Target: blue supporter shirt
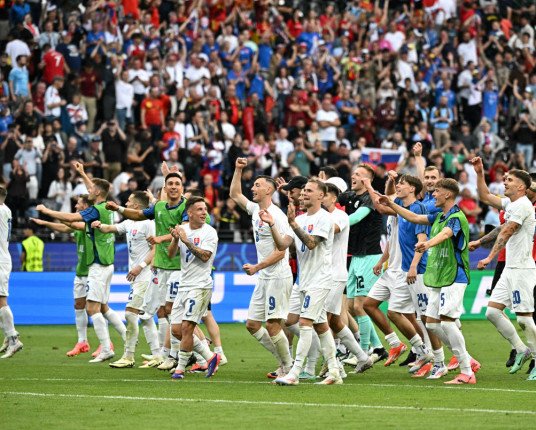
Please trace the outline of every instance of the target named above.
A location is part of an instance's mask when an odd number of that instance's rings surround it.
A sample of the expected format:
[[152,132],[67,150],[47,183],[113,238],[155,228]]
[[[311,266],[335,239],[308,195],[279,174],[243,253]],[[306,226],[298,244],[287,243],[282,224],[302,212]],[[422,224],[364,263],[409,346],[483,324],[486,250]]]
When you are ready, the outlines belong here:
[[255,93],[256,94],[257,94],[260,101],[264,101],[264,95],[265,89],[264,80],[260,75],[256,74],[254,76],[250,78],[250,87],[248,92],[248,96],[250,96]]
[[202,52],[205,53],[210,59],[210,55],[212,52],[216,52],[219,53],[220,49],[218,44],[216,43],[213,44],[215,45],[210,45],[206,43],[207,44],[204,44],[202,48]]
[[244,76],[244,72],[239,75],[238,75],[233,71],[235,70],[230,70],[227,76],[227,77],[230,82],[231,80],[235,81],[236,96],[242,101],[244,101],[246,97],[246,88]]
[[239,48],[238,60],[242,63],[243,68],[246,72],[251,67],[251,63],[253,59],[254,55],[254,53],[252,49],[246,46],[243,46]]
[[[417,235],[423,233],[427,234],[427,225],[414,224],[406,220],[398,214],[398,238],[402,256],[402,270],[408,273],[415,253],[415,246],[418,241]],[[394,202],[418,215],[425,215],[427,214],[425,205],[421,202],[417,201],[408,206],[404,206],[402,200],[397,197]],[[417,274],[424,274],[426,269],[427,257],[427,253],[424,253],[417,267]]]
[[[465,240],[459,219],[455,218],[451,218],[447,223],[446,227],[448,227],[453,231],[453,236],[449,240],[453,241],[455,255],[458,265],[457,274],[454,282],[468,284],[468,279],[464,271],[461,255]],[[440,220],[443,221],[451,215],[460,211],[460,208],[455,204],[446,214],[442,214]],[[428,220],[431,226],[437,217],[437,214],[428,214]]]
[[483,116],[489,120],[494,121],[498,110],[499,98],[498,92],[494,90],[490,91],[485,91],[482,93],[483,107]]
[[29,82],[29,75],[28,71],[25,66],[22,68],[18,67],[14,67],[9,74],[9,80],[13,85],[14,94],[18,96],[27,97],[29,96],[28,86]]
[[272,47],[268,44],[261,44],[259,45],[258,56],[258,60],[261,70],[269,70],[270,68],[271,60],[273,55],[273,51]]

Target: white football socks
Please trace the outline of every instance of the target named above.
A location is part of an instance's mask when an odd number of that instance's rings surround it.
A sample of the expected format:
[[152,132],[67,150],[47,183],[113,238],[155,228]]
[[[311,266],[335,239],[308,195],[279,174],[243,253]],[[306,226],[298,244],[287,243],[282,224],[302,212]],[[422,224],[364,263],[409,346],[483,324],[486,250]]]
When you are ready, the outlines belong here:
[[160,350],[161,346],[158,337],[158,332],[153,318],[148,319],[141,319],[141,324],[143,328],[146,340],[150,348],[152,356],[157,356],[160,354]]
[[178,355],[180,350],[180,340],[178,339],[171,333],[170,337],[171,347],[170,356],[176,359],[178,359]]
[[294,378],[298,379],[311,346],[313,334],[313,328],[309,326],[300,326],[300,334],[296,349],[296,354],[293,366],[290,372]]
[[195,351],[202,356],[204,360],[208,361],[212,358],[213,354],[210,350],[206,342],[202,341],[194,334],[193,337],[194,341],[193,345],[194,351]]
[[[515,348],[517,352],[522,352],[526,351],[527,347],[520,338],[514,326],[510,320],[501,310],[492,307],[488,307],[486,311],[486,316],[489,321],[494,325],[502,336],[509,341],[509,342],[514,350]],[[519,323],[519,317],[518,320]]]
[[88,317],[86,309],[75,309],[75,318],[76,326],[78,337],[78,343],[87,341],[87,335]]
[[113,310],[110,307],[107,312],[103,314],[104,317],[115,329],[118,332],[124,342],[126,339],[126,328],[118,314]]
[[469,375],[473,374],[470,363],[470,357],[466,349],[465,342],[463,335],[458,327],[454,321],[442,321],[441,325],[448,338],[450,342],[452,352],[456,357],[460,365],[460,370],[462,374]]
[[334,339],[330,329],[323,333],[318,335],[320,342],[324,359],[328,365],[329,373],[336,378],[340,378],[340,373],[339,366],[338,362],[336,358],[336,349]]
[[95,332],[99,340],[102,349],[100,350],[104,353],[110,353],[110,344],[111,343],[107,325],[106,320],[103,315],[103,314],[99,312],[91,316]]
[[2,321],[2,327],[4,331],[6,337],[15,337],[19,334],[15,330],[13,314],[8,304],[0,309],[0,318]]
[[310,374],[315,375],[316,373],[316,366],[318,359],[321,354],[321,348],[320,341],[318,335],[314,329],[312,333],[311,345],[308,353],[306,362],[305,371]]
[[409,340],[411,345],[415,350],[418,355],[423,356],[421,355],[426,355],[429,353],[429,349],[427,347],[423,342],[418,333],[414,337]]
[[179,351],[178,358],[178,365],[175,372],[179,371],[183,373],[184,373],[188,362],[193,353],[192,351]]
[[385,336],[385,339],[388,343],[391,348],[397,347],[400,346],[401,342],[399,338],[396,333],[396,332],[393,331],[393,332]]
[[368,360],[368,354],[365,353],[358,342],[355,338],[350,329],[346,325],[340,332],[335,335],[340,339],[342,344],[353,354],[357,357],[358,361],[361,362]]
[[[292,358],[289,352],[289,345],[288,340],[282,329],[275,335],[270,338],[274,346],[279,359],[283,366],[288,369],[292,366]],[[215,347],[214,352],[218,352]]]
[[273,342],[269,335],[268,331],[265,327],[261,326],[261,328],[256,332],[252,335],[259,341],[259,343],[271,353],[280,363],[279,355]]
[[166,336],[166,335],[169,330],[169,323],[166,317],[162,318],[158,318],[158,336],[160,345],[162,346],[165,344]]
[[518,323],[522,329],[526,337],[528,346],[534,357],[536,352],[536,325],[532,317],[526,316],[518,316],[517,319]]
[[125,350],[125,356],[128,358],[133,358],[135,353],[136,345],[138,340],[139,332],[138,322],[139,318],[137,314],[129,311],[125,311],[125,316],[127,323],[126,331]]
[[420,327],[423,334],[422,340],[428,350],[432,350],[431,342],[428,333],[426,326],[420,318],[421,317],[417,317],[416,321],[419,326]]

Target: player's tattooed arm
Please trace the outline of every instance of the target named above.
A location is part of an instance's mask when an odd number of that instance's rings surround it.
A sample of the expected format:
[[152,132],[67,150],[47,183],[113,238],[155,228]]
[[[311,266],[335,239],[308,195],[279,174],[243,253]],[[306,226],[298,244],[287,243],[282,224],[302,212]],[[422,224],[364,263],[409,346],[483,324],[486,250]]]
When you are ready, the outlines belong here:
[[501,225],[496,227],[490,232],[478,240],[473,242],[470,242],[469,247],[470,251],[472,251],[480,246],[488,244],[494,242],[497,238],[501,231],[503,226]]
[[326,239],[325,238],[318,236],[308,234],[307,232],[300,228],[298,224],[292,222],[291,226],[293,230],[296,235],[306,247],[310,250],[312,250],[322,242]]
[[175,240],[180,239],[193,255],[201,260],[201,261],[206,262],[209,260],[212,255],[212,252],[208,250],[204,250],[199,247],[195,245],[189,240],[185,231],[181,226],[177,226],[171,230],[171,235]]
[[493,259],[499,252],[502,249],[506,246],[506,244],[512,235],[516,233],[521,227],[521,225],[512,221],[510,221],[505,224],[501,228],[496,240],[487,258],[479,261],[477,267],[481,270],[485,268]]

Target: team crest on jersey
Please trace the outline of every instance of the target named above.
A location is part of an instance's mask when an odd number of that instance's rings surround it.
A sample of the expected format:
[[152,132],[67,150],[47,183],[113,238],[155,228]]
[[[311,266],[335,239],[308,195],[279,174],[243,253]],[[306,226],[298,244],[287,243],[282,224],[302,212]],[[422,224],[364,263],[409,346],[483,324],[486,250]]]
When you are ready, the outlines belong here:
[[197,246],[198,246],[200,242],[200,238],[199,237],[195,237],[193,240],[194,245]]
[[360,205],[360,201],[356,201],[354,204],[354,208],[356,208],[356,210],[359,206]]
[[264,224],[263,220],[261,218],[258,222],[258,227],[261,228]]
[[310,225],[308,225],[307,228],[308,233],[310,234],[313,230],[314,225],[312,224]]
[[131,231],[132,235],[132,236],[136,236],[137,232],[137,230],[135,229]]

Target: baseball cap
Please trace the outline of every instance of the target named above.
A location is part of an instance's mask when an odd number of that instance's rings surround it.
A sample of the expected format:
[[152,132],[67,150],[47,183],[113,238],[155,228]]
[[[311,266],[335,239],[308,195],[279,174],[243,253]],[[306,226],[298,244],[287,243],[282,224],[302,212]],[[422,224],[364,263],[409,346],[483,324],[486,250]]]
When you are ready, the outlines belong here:
[[202,53],[198,55],[198,58],[203,61],[208,62],[209,60],[208,56],[204,53]]
[[334,185],[341,191],[339,192],[344,193],[348,188],[347,183],[340,177],[332,177],[327,180],[324,182],[329,183]]
[[308,181],[308,179],[304,176],[294,176],[286,185],[282,187],[283,190],[288,191],[289,191],[296,188],[302,189]]

